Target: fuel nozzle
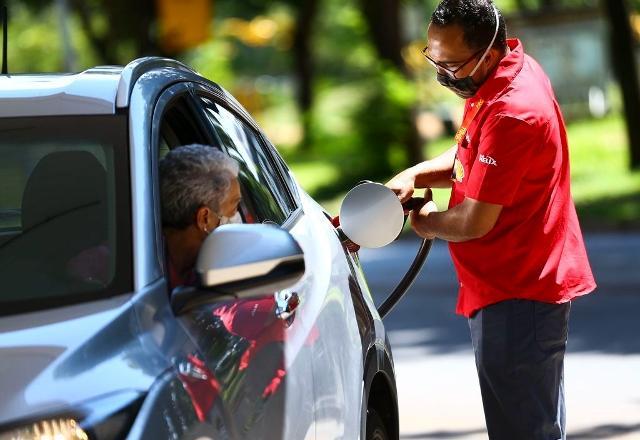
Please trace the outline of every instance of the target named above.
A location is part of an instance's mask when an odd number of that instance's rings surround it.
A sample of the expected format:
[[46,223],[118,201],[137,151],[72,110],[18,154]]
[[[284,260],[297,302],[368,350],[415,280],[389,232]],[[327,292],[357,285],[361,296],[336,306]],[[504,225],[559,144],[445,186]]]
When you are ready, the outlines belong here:
[[403,209],[405,214],[405,218],[408,213],[409,212],[422,207],[426,202],[425,198],[421,197],[413,197],[408,200],[402,204]]

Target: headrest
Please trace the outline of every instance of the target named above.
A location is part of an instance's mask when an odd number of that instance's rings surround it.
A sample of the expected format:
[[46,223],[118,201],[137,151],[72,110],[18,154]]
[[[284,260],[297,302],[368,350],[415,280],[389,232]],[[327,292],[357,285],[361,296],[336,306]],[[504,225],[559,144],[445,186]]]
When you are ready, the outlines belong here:
[[84,151],[66,151],[48,154],[38,162],[28,180],[24,191],[22,203],[22,227],[25,231],[47,221],[82,208],[102,205],[106,209],[106,173],[103,167],[91,153]]

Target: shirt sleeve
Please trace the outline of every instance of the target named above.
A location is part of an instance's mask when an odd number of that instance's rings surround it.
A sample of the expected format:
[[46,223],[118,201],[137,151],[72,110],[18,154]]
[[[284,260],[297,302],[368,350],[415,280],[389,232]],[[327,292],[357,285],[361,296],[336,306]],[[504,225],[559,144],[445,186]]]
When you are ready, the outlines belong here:
[[512,116],[497,115],[485,124],[482,131],[478,149],[478,153],[472,165],[465,196],[483,202],[505,206],[509,206],[513,203],[519,187],[530,166],[535,150],[540,148],[540,142],[542,135],[541,129]]

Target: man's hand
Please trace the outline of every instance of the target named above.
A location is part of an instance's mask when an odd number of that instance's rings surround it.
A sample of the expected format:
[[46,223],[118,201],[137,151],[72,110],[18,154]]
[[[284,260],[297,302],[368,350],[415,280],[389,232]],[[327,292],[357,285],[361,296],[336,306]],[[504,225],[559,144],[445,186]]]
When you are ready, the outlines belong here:
[[434,212],[438,212],[438,209],[435,203],[431,200],[425,198],[425,203],[421,206],[413,210],[410,215],[411,226],[418,236],[423,238],[433,240],[435,236],[426,226],[426,220],[429,215]]
[[402,203],[403,210],[405,216],[409,215],[412,211],[416,210],[420,210],[426,203],[432,200],[432,190],[426,187],[425,192],[423,197],[413,197]]
[[384,185],[393,191],[399,198],[401,203],[407,202],[412,196],[414,192],[415,184],[415,177],[410,170],[406,170],[401,173],[397,175]]

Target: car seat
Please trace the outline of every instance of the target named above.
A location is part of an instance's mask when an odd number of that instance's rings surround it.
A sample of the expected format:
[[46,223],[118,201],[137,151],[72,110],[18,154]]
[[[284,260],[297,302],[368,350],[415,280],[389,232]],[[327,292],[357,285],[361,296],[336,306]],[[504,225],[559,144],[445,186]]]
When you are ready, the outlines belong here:
[[47,154],[38,162],[29,177],[24,190],[22,202],[22,233],[0,247],[0,277],[3,281],[2,300],[17,300],[56,296],[83,289],[68,275],[67,266],[69,260],[83,251],[99,245],[107,240],[107,186],[105,169],[93,155],[86,151],[64,151]]

